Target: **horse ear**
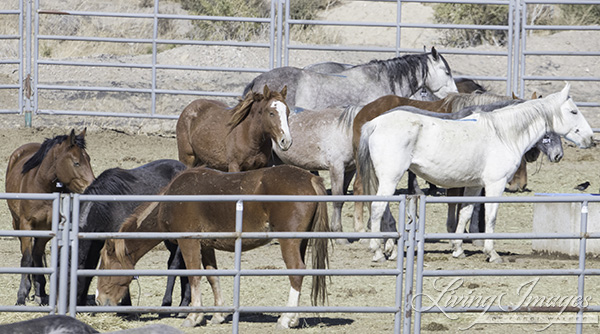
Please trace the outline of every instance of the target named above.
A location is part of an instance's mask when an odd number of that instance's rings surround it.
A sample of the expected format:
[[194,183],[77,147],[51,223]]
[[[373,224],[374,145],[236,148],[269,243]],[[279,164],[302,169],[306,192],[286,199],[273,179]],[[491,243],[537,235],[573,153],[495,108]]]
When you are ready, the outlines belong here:
[[263,89],[263,94],[265,98],[270,95],[270,91],[267,85],[265,85]]
[[531,98],[533,100],[538,98],[537,93],[538,92],[533,92]]
[[68,139],[71,146],[74,146],[76,143],[76,135],[74,129],[72,129],[69,135]]
[[565,87],[563,88],[561,92],[565,99],[565,100],[568,99],[569,95],[570,88],[570,84],[569,83],[565,81]]
[[436,47],[432,47],[431,49],[431,53],[433,57],[433,59],[437,61],[438,59],[439,61],[439,54],[435,48]]
[[514,100],[518,99],[518,97],[513,91],[512,94],[512,99],[516,99]]
[[79,135],[79,136],[83,138],[83,136],[84,138],[87,130],[87,127],[85,127]]
[[282,95],[283,99],[286,99],[287,93],[287,85],[285,85],[281,91],[280,94]]

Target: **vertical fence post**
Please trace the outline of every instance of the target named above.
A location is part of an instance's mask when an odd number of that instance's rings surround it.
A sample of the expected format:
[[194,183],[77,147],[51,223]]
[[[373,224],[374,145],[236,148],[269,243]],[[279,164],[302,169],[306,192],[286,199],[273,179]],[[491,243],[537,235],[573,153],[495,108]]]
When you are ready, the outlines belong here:
[[69,255],[69,235],[71,223],[71,194],[61,194],[60,205],[60,217],[59,232],[60,236],[59,240],[60,256],[59,283],[58,314],[63,315],[67,314],[68,291]]
[[70,241],[71,249],[70,256],[71,254],[70,269],[69,275],[70,279],[69,302],[69,313],[71,317],[76,317],[77,296],[78,282],[77,271],[79,263],[78,257],[79,243],[78,235],[79,231],[79,225],[80,205],[79,194],[74,194],[73,199],[72,212]]
[[51,263],[53,271],[50,275],[50,288],[49,305],[54,309],[49,313],[54,314],[55,312],[57,303],[58,285],[58,275],[59,273],[58,268],[59,232],[59,222],[60,218],[59,214],[60,208],[60,197],[58,193],[55,193],[56,196],[52,203],[52,232],[55,234],[51,241]]
[[583,302],[585,297],[584,295],[585,273],[586,263],[585,265],[586,255],[587,238],[588,232],[587,226],[588,218],[588,201],[581,202],[580,229],[580,233],[579,264],[579,269],[581,272],[578,277],[578,289],[577,293],[578,297],[578,311],[576,317],[576,333],[581,334],[583,331]]
[[237,334],[239,331],[239,320],[240,314],[239,310],[240,304],[240,288],[241,274],[240,276],[241,266],[242,240],[241,235],[242,231],[243,209],[243,201],[239,200],[236,203],[236,223],[235,228],[237,236],[235,240],[234,266],[236,273],[234,277],[234,288],[233,301],[234,311],[232,323],[232,333]]
[[408,244],[406,252],[405,286],[404,303],[404,329],[403,333],[410,333],[413,309],[412,308],[414,272],[414,261],[415,239],[415,227],[417,219],[417,206],[418,196],[412,195],[407,197],[407,220],[404,228],[407,233],[407,244]]
[[24,81],[24,87],[21,87],[21,90],[24,90],[25,108],[24,113],[25,127],[32,127],[32,86],[31,88],[32,80],[32,76],[31,72],[32,66],[32,54],[31,50],[32,38],[32,21],[31,19],[33,14],[32,11],[32,0],[26,0],[27,3],[26,8],[26,37],[25,35],[26,45],[25,47],[26,51],[25,57],[26,71],[26,75]]
[[396,263],[399,273],[396,278],[396,307],[398,310],[395,315],[394,328],[394,333],[400,334],[402,326],[402,313],[403,281],[404,275],[403,271],[404,267],[404,256],[405,258],[404,250],[406,238],[406,232],[405,228],[406,224],[406,196],[403,196],[399,206],[399,214],[398,223],[400,227],[398,239],[396,243],[397,245],[397,263]]

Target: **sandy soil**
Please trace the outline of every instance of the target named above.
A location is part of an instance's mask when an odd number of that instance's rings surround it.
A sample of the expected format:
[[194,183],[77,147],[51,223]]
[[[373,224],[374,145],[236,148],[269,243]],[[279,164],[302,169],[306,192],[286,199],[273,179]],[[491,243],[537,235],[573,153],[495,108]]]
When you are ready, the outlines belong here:
[[[156,159],[177,157],[174,133],[175,121],[34,116],[34,128],[24,128],[22,117],[3,115],[0,124],[0,164],[6,166],[10,153],[22,144],[66,133],[71,129],[88,128],[88,149],[96,175],[111,167],[133,168]],[[577,260],[564,257],[533,253],[530,241],[507,240],[497,242],[496,247],[505,260],[502,264],[487,264],[481,251],[472,245],[466,245],[467,258],[453,259],[447,241],[425,244],[426,269],[532,268],[578,268]],[[550,164],[544,159],[529,165],[529,192],[505,196],[528,196],[538,193],[580,193],[573,186],[588,180],[592,185],[583,193],[599,193],[600,177],[597,172],[600,147],[582,150],[565,143],[565,157],[559,164]],[[549,277],[525,277],[483,277],[463,278],[454,295],[483,296],[506,295],[506,304],[513,305],[519,301],[519,288],[532,287],[535,296],[576,296],[576,277]],[[329,306],[394,306],[394,277],[333,277],[329,286]],[[393,316],[389,314],[360,314],[330,313],[321,315],[304,314],[303,333],[321,333],[390,332],[393,328]],[[240,48],[182,47],[162,52],[160,58],[176,64],[185,63],[194,65],[225,59],[234,59],[241,63],[235,66],[266,66],[263,51],[251,52],[249,57],[240,57]],[[528,332],[540,329],[545,325],[510,325],[476,324],[470,327],[477,319],[475,315],[449,315],[437,314],[423,316],[422,327],[424,332],[462,332],[466,327],[483,333]],[[242,304],[247,305],[285,305],[289,286],[286,277],[249,277],[242,280]],[[65,73],[51,69],[41,75],[54,82],[78,81],[78,77],[94,78],[93,86],[109,82],[134,88],[142,84],[133,79],[147,80],[147,75],[133,71],[127,75],[110,70],[75,68]],[[253,75],[246,74],[220,75],[206,72],[201,78],[192,73],[183,73],[174,79],[166,76],[164,85],[204,90],[220,86],[240,92]],[[100,101],[88,95],[67,100],[63,94],[44,97],[49,105],[59,104],[75,110],[83,105],[86,109],[146,111],[141,100],[113,96]],[[347,246],[336,246],[331,257],[331,268],[394,268],[394,262],[370,263],[371,255],[364,244],[353,243]],[[139,321],[125,321],[111,314],[83,315],[77,317],[101,331],[138,327],[153,323],[162,323],[178,327],[182,320],[174,318],[158,319],[156,315],[143,315]],[[532,231],[533,209],[529,204],[502,204],[499,211],[497,232]],[[506,65],[490,57],[466,61],[461,56],[447,56],[455,74],[495,75]],[[134,304],[151,306],[160,305],[166,279],[145,277],[132,285]],[[594,68],[598,60],[590,59],[574,64],[567,59],[548,59],[532,65],[533,72],[546,71],[556,74],[578,75]],[[244,254],[242,268],[284,268],[277,246],[271,245]],[[376,57],[372,54],[352,54],[340,52],[322,52],[312,56],[302,53],[294,54],[290,60],[299,66],[326,60],[360,63]],[[242,316],[240,328],[241,333],[260,333],[273,331],[277,314],[251,314]],[[365,2],[353,1],[344,6],[332,8],[327,17],[339,19],[374,20],[364,8]],[[0,305],[14,305],[19,281],[18,275],[0,275]],[[4,255],[3,267],[18,267],[20,258],[17,239],[4,237],[0,243],[0,253]],[[427,232],[441,232],[445,230],[445,206],[432,206],[427,211]],[[161,113],[176,115],[193,97],[165,97],[158,104]],[[164,268],[168,256],[164,249],[156,248],[139,263],[138,268]],[[435,35],[423,31],[403,36],[412,48],[436,43]],[[574,86],[573,95],[580,101],[596,99],[600,89],[591,84]],[[529,39],[538,45],[564,45],[565,41],[579,40],[585,33],[574,36],[568,32],[545,37],[544,43]],[[454,280],[445,278],[437,281],[426,279],[424,283],[425,293],[433,298],[441,295],[439,290],[452,284]],[[366,43],[374,39],[365,31],[335,32],[343,42]],[[586,292],[592,305],[600,305],[600,286],[596,277],[587,277]],[[431,16],[430,8],[409,3],[402,15],[419,20],[419,15]],[[231,333],[231,326],[229,322],[221,325],[207,325],[185,332]],[[0,323],[13,322],[40,315],[9,313],[1,313]],[[0,204],[0,230],[11,229],[7,207]],[[233,268],[232,254],[218,252],[220,268]],[[227,303],[232,304],[232,280],[223,277],[222,284]],[[352,231],[352,204],[344,208],[344,230]],[[573,332],[573,326],[554,324],[544,331],[550,333]],[[557,90],[557,85],[532,86],[526,94],[534,90],[545,94]],[[378,4],[376,17],[388,20],[389,4]],[[592,38],[577,50],[598,50],[600,40]],[[600,127],[600,118],[590,111],[585,113],[593,127]],[[204,284],[204,304],[212,305],[208,284]],[[595,257],[586,262],[586,267],[597,268],[600,263]],[[587,331],[598,331],[598,321],[585,327]],[[309,305],[309,298],[306,292],[301,299],[301,305]],[[385,29],[371,33],[388,39]],[[5,168],[0,170],[0,182],[4,182]],[[502,89],[490,84],[496,93],[502,93]]]

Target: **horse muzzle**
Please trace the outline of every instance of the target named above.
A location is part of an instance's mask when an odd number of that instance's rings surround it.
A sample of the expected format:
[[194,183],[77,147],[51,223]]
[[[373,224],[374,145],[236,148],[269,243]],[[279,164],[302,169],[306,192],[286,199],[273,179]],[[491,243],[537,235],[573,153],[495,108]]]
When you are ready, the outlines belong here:
[[292,136],[288,136],[284,135],[277,141],[277,144],[282,151],[287,151],[291,146],[293,141],[291,137]]
[[563,155],[564,154],[558,153],[557,154],[553,156],[549,156],[549,158],[550,162],[554,163],[558,163],[562,159]]

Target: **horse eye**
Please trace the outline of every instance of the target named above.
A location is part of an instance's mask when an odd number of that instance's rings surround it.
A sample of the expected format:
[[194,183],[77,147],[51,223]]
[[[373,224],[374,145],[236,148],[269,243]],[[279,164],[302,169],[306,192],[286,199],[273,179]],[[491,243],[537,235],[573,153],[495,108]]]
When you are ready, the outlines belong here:
[[74,162],[74,166],[77,167],[81,166],[80,165],[80,163],[78,162]]
[[571,113],[575,115],[578,113],[577,110],[571,110]]
[[276,115],[272,112],[270,112],[270,116],[273,117]]

